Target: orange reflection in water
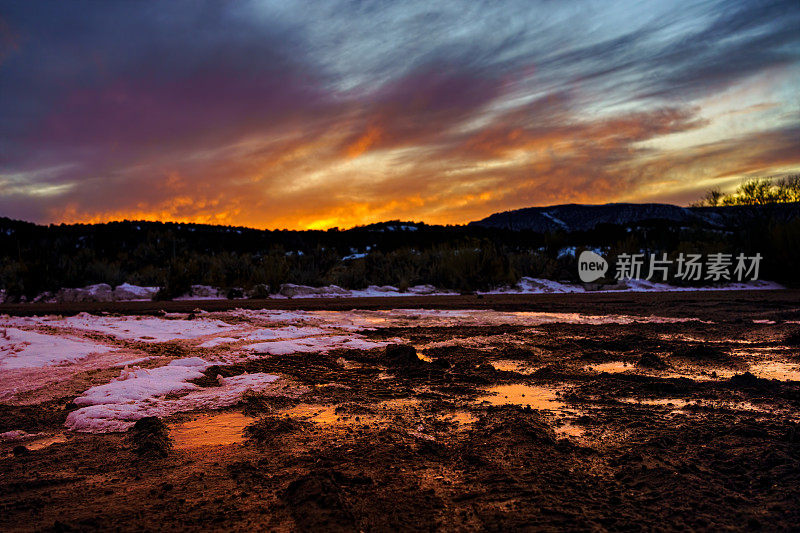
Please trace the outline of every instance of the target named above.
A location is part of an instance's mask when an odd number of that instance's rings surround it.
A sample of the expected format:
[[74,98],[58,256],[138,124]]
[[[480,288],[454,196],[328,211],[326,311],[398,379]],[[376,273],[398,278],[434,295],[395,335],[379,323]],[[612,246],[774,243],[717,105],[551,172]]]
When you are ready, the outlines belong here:
[[487,389],[487,395],[478,398],[478,402],[487,402],[493,405],[505,405],[512,404],[524,406],[529,406],[533,409],[548,410],[556,410],[564,408],[564,403],[556,399],[556,391],[553,389],[521,384],[510,384],[508,385],[500,385]]
[[244,441],[243,429],[254,421],[255,419],[238,412],[227,412],[225,413],[215,413],[200,415],[192,420],[180,423],[173,427],[170,433],[173,440],[173,446],[177,449],[186,449],[204,446],[215,446],[235,444]]

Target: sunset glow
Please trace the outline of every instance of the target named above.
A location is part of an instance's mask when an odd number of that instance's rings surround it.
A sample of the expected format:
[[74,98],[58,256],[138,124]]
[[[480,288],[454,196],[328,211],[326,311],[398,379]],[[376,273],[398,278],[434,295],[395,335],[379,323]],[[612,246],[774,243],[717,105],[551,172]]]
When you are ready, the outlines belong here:
[[247,2],[74,2],[2,2],[0,17],[0,216],[50,223],[134,219],[240,225],[261,228],[324,229],[395,219],[461,224],[503,210],[560,203],[657,202],[688,204],[712,186],[730,190],[742,177],[797,172],[800,167],[800,5],[796,2],[558,2],[457,3],[399,2],[378,7],[350,2]]

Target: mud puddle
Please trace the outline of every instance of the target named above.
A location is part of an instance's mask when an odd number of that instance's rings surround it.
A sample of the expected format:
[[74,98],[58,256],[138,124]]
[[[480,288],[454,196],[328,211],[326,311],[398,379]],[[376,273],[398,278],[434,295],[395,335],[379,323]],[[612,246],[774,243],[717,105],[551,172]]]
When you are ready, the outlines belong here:
[[199,415],[190,420],[178,423],[170,429],[170,435],[173,440],[174,449],[191,449],[206,446],[223,446],[244,442],[243,429],[256,420],[239,412],[224,412]]
[[610,362],[590,365],[585,366],[584,369],[587,370],[600,373],[604,372],[609,373],[622,373],[636,370],[636,365],[622,361],[614,361]]
[[508,384],[491,387],[485,390],[487,394],[477,397],[478,403],[487,403],[494,406],[509,405],[515,405],[540,410],[548,410],[553,411],[562,410],[566,408],[565,404],[557,398],[557,389],[524,384]]
[[523,361],[507,359],[499,360],[490,361],[491,366],[495,368],[496,370],[506,372],[513,372],[524,375],[530,375],[540,368],[539,366],[534,366],[527,362]]

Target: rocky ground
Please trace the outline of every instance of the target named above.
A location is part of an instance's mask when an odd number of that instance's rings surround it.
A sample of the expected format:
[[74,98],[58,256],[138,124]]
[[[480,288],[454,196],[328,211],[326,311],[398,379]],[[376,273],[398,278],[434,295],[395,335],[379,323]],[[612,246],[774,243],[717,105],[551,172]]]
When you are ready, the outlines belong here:
[[[193,382],[208,389],[230,377],[261,373],[279,376],[284,389],[245,394],[239,402],[222,410],[198,410],[143,420],[126,433],[89,434],[63,430],[79,388],[40,402],[11,402],[0,406],[0,430],[42,434],[38,440],[0,443],[0,530],[402,530],[794,530],[800,522],[800,305],[796,292],[768,293],[721,293],[687,297],[682,307],[675,295],[600,295],[591,303],[571,295],[519,304],[507,299],[506,308],[581,312],[598,319],[508,320],[433,321],[412,318],[361,332],[369,341],[390,346],[251,357],[207,368]],[[205,352],[191,343],[147,346],[165,359]],[[626,321],[618,317],[659,315],[690,320]],[[211,317],[237,324],[234,315],[221,312]],[[484,301],[465,300],[474,309]]]

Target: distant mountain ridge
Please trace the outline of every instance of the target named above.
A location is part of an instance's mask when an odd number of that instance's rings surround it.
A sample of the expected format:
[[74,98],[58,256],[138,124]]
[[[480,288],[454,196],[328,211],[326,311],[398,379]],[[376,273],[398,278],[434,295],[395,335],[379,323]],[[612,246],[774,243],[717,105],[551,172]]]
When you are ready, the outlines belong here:
[[498,213],[478,221],[468,223],[472,226],[520,231],[524,230],[542,233],[558,231],[570,232],[591,230],[602,224],[619,225],[629,225],[652,221],[669,221],[685,225],[699,224],[705,226],[722,228],[737,227],[754,219],[769,216],[778,220],[784,221],[800,217],[800,203],[776,204],[756,206],[682,207],[669,204],[650,203],[646,204],[620,203],[597,205],[569,204],[541,207],[533,207]]

